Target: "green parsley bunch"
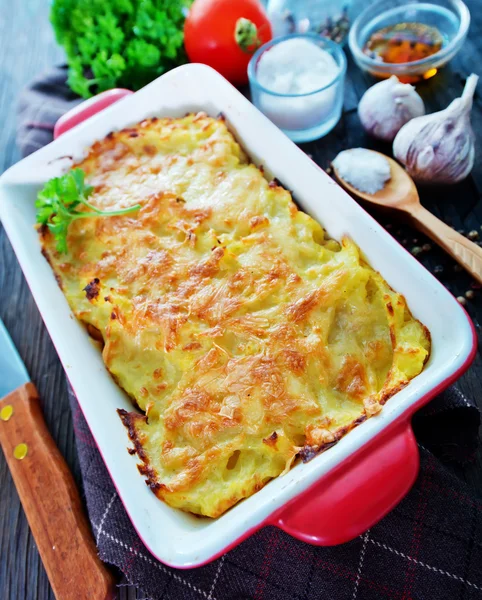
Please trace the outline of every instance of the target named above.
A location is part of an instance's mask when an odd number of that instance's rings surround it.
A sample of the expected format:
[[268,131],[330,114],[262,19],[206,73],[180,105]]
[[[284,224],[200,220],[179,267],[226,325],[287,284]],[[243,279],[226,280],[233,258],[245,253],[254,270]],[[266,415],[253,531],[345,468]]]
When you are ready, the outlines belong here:
[[57,40],[65,49],[69,68],[68,83],[73,91],[85,98],[114,87],[124,87],[134,90],[139,89],[166,71],[185,62],[183,29],[186,11],[192,0],[52,0],[51,19]]

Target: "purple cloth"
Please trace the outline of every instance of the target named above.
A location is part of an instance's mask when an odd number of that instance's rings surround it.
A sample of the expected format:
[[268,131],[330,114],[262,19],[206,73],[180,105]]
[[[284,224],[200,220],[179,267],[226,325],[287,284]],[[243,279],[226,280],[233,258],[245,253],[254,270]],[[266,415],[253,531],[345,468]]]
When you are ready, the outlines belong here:
[[[69,392],[77,444],[89,516],[102,560],[118,567],[125,577],[125,585],[138,585],[151,599],[262,600],[307,600],[313,598],[329,598],[335,600],[377,600],[381,598],[408,600],[482,599],[482,502],[473,497],[465,485],[446,470],[435,456],[462,462],[468,459],[476,447],[480,416],[475,404],[453,386],[419,412],[414,419],[414,428],[421,447],[421,471],[413,490],[390,514],[369,531],[352,542],[334,548],[318,548],[298,541],[272,526],[263,529],[221,558],[205,567],[184,571],[169,568],[157,561],[142,544],[127,516],[84,419],[74,394]],[[79,101],[66,86],[66,68],[60,67],[38,78],[22,94],[19,104],[18,143],[24,157],[51,141],[53,126],[58,117]]]

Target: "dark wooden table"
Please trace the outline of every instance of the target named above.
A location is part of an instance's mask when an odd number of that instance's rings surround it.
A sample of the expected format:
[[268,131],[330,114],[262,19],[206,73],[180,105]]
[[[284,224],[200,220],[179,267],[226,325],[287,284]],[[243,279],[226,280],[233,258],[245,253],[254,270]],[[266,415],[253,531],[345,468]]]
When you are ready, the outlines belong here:
[[[45,417],[51,432],[80,486],[81,482],[70,411],[67,398],[65,375],[29,291],[9,242],[1,228],[0,233],[0,315],[10,332],[43,401]],[[62,60],[62,52],[55,44],[48,20],[49,0],[0,0],[0,174],[20,158],[15,145],[15,118],[16,100],[20,89],[39,72]],[[49,600],[54,598],[5,461],[0,452],[0,599],[5,600]],[[457,229],[479,231],[482,244],[482,84],[479,83],[472,119],[478,142],[476,163],[472,175],[464,182],[456,186],[424,190],[421,194],[424,205]],[[482,58],[482,5],[479,0],[466,0],[472,13],[472,23],[469,37],[462,51],[444,71],[418,87],[430,112],[443,108],[462,91],[463,83],[471,72],[481,72]],[[389,153],[389,147],[384,147],[367,138],[360,129],[356,108],[359,98],[373,80],[359,71],[350,60],[347,82],[344,117],[332,133],[318,142],[304,145],[304,149],[324,168],[341,149],[361,146],[375,148]],[[441,280],[458,297],[471,288],[472,278],[455,270],[453,261],[436,247],[420,256],[420,260],[432,270],[436,265],[444,268]],[[476,400],[482,409],[482,360],[479,353],[474,365],[459,381],[460,390]],[[474,462],[468,466],[451,468],[471,487],[475,494],[482,496],[482,444]],[[425,242],[424,238],[389,215],[378,216],[409,249]],[[482,313],[482,290],[476,290],[474,299],[467,302],[467,309],[474,321],[480,338]],[[134,589],[121,589],[119,598],[138,598]]]

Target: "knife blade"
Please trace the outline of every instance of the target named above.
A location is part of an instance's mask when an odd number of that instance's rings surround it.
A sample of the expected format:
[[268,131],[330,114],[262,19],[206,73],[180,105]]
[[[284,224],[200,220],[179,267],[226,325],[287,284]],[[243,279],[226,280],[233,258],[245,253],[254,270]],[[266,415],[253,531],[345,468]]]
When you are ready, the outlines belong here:
[[114,597],[115,580],[112,574],[99,559],[95,542],[74,481],[69,469],[48,430],[41,410],[37,391],[3,323],[0,318],[0,442],[37,546],[56,598],[64,600],[106,600]]
[[0,320],[0,399],[30,380],[28,373],[22,360],[19,355],[15,346],[10,336],[1,319]]

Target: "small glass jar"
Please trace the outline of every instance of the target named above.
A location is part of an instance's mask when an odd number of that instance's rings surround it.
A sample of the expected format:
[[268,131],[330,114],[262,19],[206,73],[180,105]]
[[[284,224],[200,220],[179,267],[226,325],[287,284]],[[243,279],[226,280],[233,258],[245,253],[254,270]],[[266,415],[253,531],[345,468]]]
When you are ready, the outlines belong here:
[[273,27],[274,37],[297,33],[316,33],[328,38],[337,43],[344,43],[350,27],[352,0],[269,0],[267,4],[267,12]]
[[[461,49],[467,36],[470,23],[470,12],[462,0],[432,0],[428,2],[412,2],[405,0],[379,0],[367,6],[355,21],[349,35],[348,43],[355,62],[362,69],[377,77],[387,78],[395,74],[403,83],[415,83],[423,79],[428,79],[436,74],[438,70],[453,58]],[[365,51],[366,45],[372,34],[383,28],[406,22],[417,23],[436,29],[444,41],[439,51],[424,58],[411,62],[387,63]]]
[[[330,40],[315,34],[299,34],[280,37],[269,42],[258,49],[251,59],[248,68],[252,102],[260,110],[291,139],[296,142],[308,142],[324,136],[338,123],[342,112],[343,102],[344,81],[346,72],[346,58],[341,47]],[[332,56],[339,69],[331,81],[321,88],[308,93],[296,94],[278,93],[263,86],[259,81],[257,75],[257,69],[261,56],[276,45],[293,38],[304,38],[315,44]]]

